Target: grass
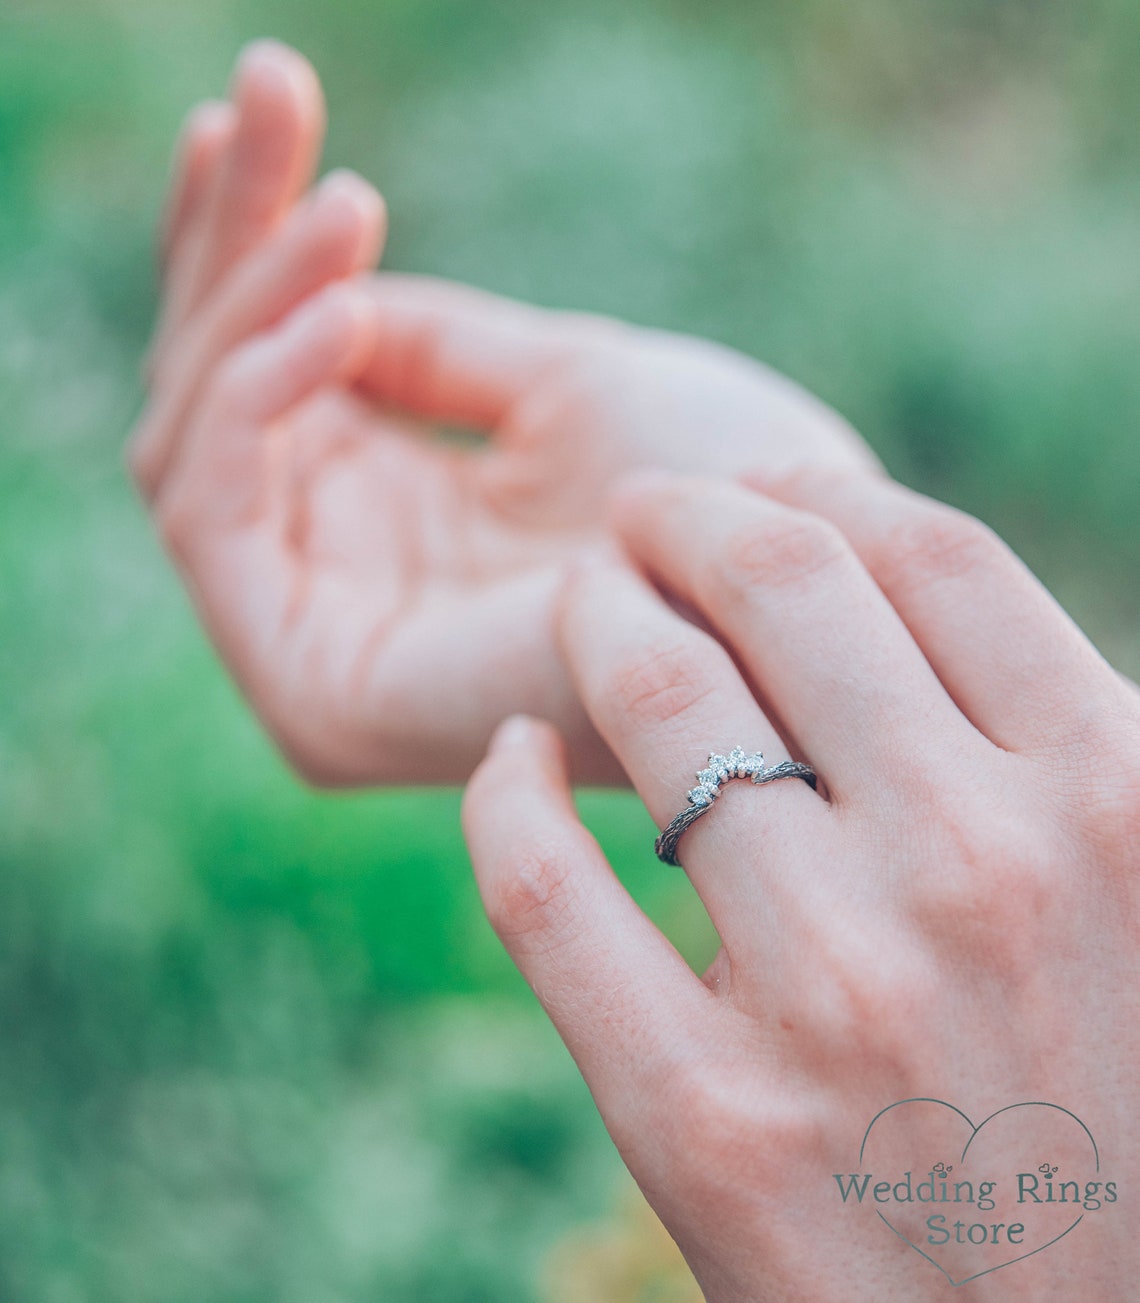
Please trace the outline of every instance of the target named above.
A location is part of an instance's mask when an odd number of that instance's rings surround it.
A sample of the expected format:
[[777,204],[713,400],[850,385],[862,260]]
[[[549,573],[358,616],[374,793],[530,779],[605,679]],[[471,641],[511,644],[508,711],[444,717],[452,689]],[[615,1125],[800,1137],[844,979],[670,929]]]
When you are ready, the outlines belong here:
[[[455,793],[307,794],[285,773],[213,661],[123,479],[119,449],[138,403],[137,368],[154,303],[148,248],[170,140],[187,104],[220,89],[240,41],[270,31],[305,48],[327,79],[333,121],[327,162],[351,164],[382,184],[393,212],[390,265],[451,275],[545,303],[592,308],[717,337],[785,368],[849,414],[900,476],[980,513],[1015,543],[1123,669],[1140,674],[1140,439],[1140,246],[1133,5],[1104,0],[1073,8],[1050,3],[685,4],[638,0],[628,5],[347,0],[336,7],[218,0],[203,4],[11,4],[0,17],[0,1277],[0,1297],[44,1300],[504,1300],[533,1298],[546,1256],[579,1224],[608,1215],[619,1169],[584,1087],[482,921],[457,830]],[[627,797],[589,794],[583,808],[640,900],[696,956],[708,942],[687,887],[651,862],[649,822]]]

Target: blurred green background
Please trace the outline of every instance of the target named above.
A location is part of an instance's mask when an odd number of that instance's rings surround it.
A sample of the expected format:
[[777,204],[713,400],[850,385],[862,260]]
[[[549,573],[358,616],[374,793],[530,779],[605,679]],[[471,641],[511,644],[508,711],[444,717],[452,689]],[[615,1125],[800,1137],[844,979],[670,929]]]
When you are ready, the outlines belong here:
[[[327,162],[354,166],[381,185],[392,209],[391,266],[446,274],[547,304],[590,308],[719,338],[789,371],[848,414],[901,477],[983,515],[1022,551],[1122,669],[1140,674],[1140,77],[1140,6],[1130,0],[702,0],[491,2],[480,0],[5,1],[0,17],[0,1292],[2,1300],[469,1301],[537,1299],[543,1265],[582,1226],[612,1216],[621,1169],[576,1072],[482,921],[458,830],[456,793],[314,796],[285,772],[217,667],[124,479],[119,451],[140,399],[136,375],[154,306],[150,243],[173,134],[190,102],[222,91],[235,52],[248,37],[275,34],[309,53],[326,81],[332,125]],[[627,796],[591,794],[581,804],[637,896],[696,962],[708,951],[708,933],[686,885],[651,860],[649,822]],[[666,1298],[647,1277],[628,1298]]]

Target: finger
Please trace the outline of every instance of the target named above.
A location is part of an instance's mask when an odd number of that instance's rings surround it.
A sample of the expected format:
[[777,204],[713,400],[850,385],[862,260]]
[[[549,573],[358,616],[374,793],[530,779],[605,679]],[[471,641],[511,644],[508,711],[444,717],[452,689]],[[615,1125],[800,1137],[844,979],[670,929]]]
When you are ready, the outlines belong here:
[[634,903],[573,811],[562,746],[550,727],[515,716],[500,728],[485,760],[470,781],[463,803],[463,822],[480,892],[492,925],[547,1012],[579,1066],[615,1139],[636,1128],[640,1103],[659,1096],[695,1047],[706,1044],[720,1012],[714,997]]
[[309,63],[291,49],[274,41],[257,41],[243,52],[235,75],[233,93],[238,125],[210,197],[204,233],[188,307],[190,311],[207,295],[223,274],[276,226],[312,178],[324,132],[324,105],[319,82]]
[[207,197],[216,180],[222,159],[230,146],[237,123],[236,114],[229,103],[212,102],[198,106],[188,118],[177,154],[175,173],[159,245],[162,280],[162,298],[159,316],[143,366],[143,377],[148,386],[154,383],[177,332],[176,328],[185,318],[185,305],[192,277],[192,270],[204,223]]
[[335,286],[308,302],[274,330],[240,347],[217,369],[190,430],[184,455],[154,508],[157,526],[184,578],[201,617],[221,655],[274,737],[285,739],[291,754],[306,756],[314,771],[336,774],[321,710],[297,712],[295,697],[281,686],[290,677],[280,661],[281,640],[296,615],[306,576],[287,538],[285,505],[277,488],[278,458],[274,422],[329,383],[350,379],[374,344],[368,298],[351,286]]
[[[716,641],[675,614],[628,568],[604,564],[580,570],[567,584],[559,609],[558,634],[575,686],[594,725],[623,766],[660,828],[689,805],[688,796],[713,753],[726,756],[738,745],[749,755],[761,750],[767,767],[788,759],[788,753],[775,728],[764,715],[726,652]],[[826,817],[826,803],[802,782],[790,778],[756,789],[748,782],[727,782],[711,809],[683,834],[677,852],[730,951],[742,919],[737,906],[754,879],[757,857],[774,872],[789,858],[788,848],[816,844]]]
[[908,628],[947,690],[974,725],[1002,748],[1015,751],[1070,740],[1087,712],[1090,693],[1116,686],[1101,656],[1030,571],[995,534],[973,518],[883,478],[812,470],[773,480],[752,475],[749,481],[779,500],[830,520],[842,531]]
[[176,468],[156,504],[157,517],[172,548],[182,560],[212,546],[226,532],[264,520],[269,510],[268,446],[271,424],[325,385],[351,379],[375,345],[374,310],[366,294],[357,285],[337,285],[312,298],[276,328],[236,349],[218,368],[186,440]]
[[630,480],[615,502],[615,527],[638,561],[673,592],[696,608],[734,651],[765,700],[776,704],[785,727],[824,779],[832,799],[881,791],[888,784],[902,789],[925,772],[941,773],[949,760],[962,759],[978,737],[954,705],[900,619],[834,525],[726,482],[653,473]]
[[268,235],[292,206],[312,177],[323,137],[325,116],[320,84],[310,65],[296,52],[274,41],[257,41],[243,52],[236,70],[232,94],[237,120],[235,132],[208,197],[201,242],[195,253],[195,263],[184,306],[186,314],[193,312],[233,264]]
[[501,425],[546,369],[580,345],[582,334],[581,318],[544,310],[468,287],[428,277],[383,273],[374,279],[372,289],[380,314],[380,340],[377,352],[362,376],[361,385],[378,400],[426,419],[488,429]]
[[236,127],[236,115],[231,105],[220,101],[208,101],[197,106],[188,116],[176,150],[174,173],[163,221],[159,247],[162,266],[169,271],[192,226],[202,214],[206,192]]
[[259,41],[247,47],[239,61],[232,88],[231,120],[225,142],[206,177],[195,221],[187,228],[165,286],[162,317],[151,352],[161,359],[176,335],[234,263],[266,237],[288,211],[313,175],[324,131],[324,106],[318,79],[308,63],[296,52],[273,41]]
[[132,466],[144,494],[154,496],[177,453],[180,434],[215,362],[244,338],[273,324],[300,302],[330,282],[348,277],[375,262],[382,237],[385,210],[378,194],[358,176],[344,172],[331,174],[292,214],[280,232],[243,263],[179,339],[179,346],[159,372],[154,398],[139,427],[132,452]]

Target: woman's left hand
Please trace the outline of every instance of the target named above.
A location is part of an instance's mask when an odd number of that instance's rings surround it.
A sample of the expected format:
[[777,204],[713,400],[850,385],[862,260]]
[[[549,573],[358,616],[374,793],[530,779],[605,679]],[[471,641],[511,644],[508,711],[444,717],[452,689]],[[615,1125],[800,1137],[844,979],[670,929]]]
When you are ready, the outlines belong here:
[[713,629],[716,639],[676,616],[642,579],[616,565],[580,570],[562,601],[560,638],[589,715],[662,827],[678,812],[709,751],[762,750],[769,766],[793,755],[816,766],[822,793],[791,779],[757,789],[729,781],[713,807],[683,836],[678,852],[723,944],[702,982],[635,906],[574,814],[561,747],[550,727],[518,718],[504,725],[467,792],[464,821],[488,915],[576,1058],[623,1158],[681,1247],[709,1300],[916,1300],[973,1277],[971,1299],[1121,1299],[1133,1293],[1140,1257],[1131,1208],[1140,1189],[1140,695],[1115,673],[1006,547],[979,523],[876,477],[806,471],[754,493],[736,485],[654,474],[629,485],[616,504],[616,527],[637,563]]
[[[358,274],[375,262],[386,225],[381,197],[363,178],[337,171],[306,193],[323,137],[324,105],[315,71],[295,50],[258,41],[240,59],[229,100],[201,106],[191,115],[180,151],[164,243],[163,308],[149,367],[150,400],[132,439],[130,460],[139,489],[223,659],[288,760],[318,785],[464,781],[481,758],[494,727],[512,711],[538,713],[559,723],[580,775],[607,782],[621,775],[572,693],[552,636],[552,611],[565,565],[603,543],[606,492],[618,476],[641,464],[731,474],[751,465],[871,468],[876,458],[842,418],[787,379],[726,347],[599,317],[546,310],[429,277]],[[441,425],[480,433],[467,447],[441,435]]]

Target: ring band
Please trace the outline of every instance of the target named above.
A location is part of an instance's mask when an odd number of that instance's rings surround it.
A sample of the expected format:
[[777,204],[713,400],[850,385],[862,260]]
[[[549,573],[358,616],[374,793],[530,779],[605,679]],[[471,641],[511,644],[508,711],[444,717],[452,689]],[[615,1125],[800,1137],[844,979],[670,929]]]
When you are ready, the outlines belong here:
[[738,746],[726,756],[714,753],[709,756],[708,767],[696,775],[698,786],[688,792],[689,805],[671,820],[655,841],[655,853],[665,864],[678,865],[677,848],[682,834],[712,807],[723,785],[735,779],[748,778],[755,785],[765,784],[785,778],[796,777],[806,782],[815,791],[817,787],[817,777],[811,766],[791,760],[766,768],[762,752],[747,754]]

